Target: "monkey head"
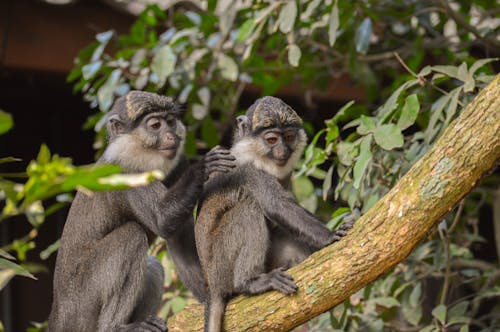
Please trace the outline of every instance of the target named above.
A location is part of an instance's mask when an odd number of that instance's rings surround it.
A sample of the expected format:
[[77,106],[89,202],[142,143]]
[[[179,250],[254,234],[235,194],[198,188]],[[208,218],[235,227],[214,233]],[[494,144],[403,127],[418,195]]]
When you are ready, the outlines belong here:
[[109,138],[109,144],[103,156],[106,161],[119,164],[127,171],[139,172],[160,169],[167,173],[176,166],[182,153],[185,140],[186,130],[181,120],[181,109],[171,98],[143,91],[132,91],[117,100],[107,115],[107,131]]
[[246,114],[237,118],[237,126],[234,136],[234,143],[231,150],[238,163],[252,163],[258,168],[264,170],[280,179],[285,179],[290,175],[305,147],[307,139],[302,120],[291,107],[278,98],[268,96],[259,99],[247,110]]

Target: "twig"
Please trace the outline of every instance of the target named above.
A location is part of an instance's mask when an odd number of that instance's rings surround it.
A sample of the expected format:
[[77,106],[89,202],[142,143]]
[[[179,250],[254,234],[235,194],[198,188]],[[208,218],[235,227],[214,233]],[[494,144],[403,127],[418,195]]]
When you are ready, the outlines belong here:
[[[449,93],[441,88],[437,86],[428,80],[423,76],[418,75],[412,70],[408,67],[404,61],[399,55],[398,53],[394,52],[393,53],[393,54],[404,68],[422,84],[420,85],[427,85],[433,88],[439,92],[449,97]],[[457,100],[457,103],[462,107],[464,107],[464,104],[459,100]]]

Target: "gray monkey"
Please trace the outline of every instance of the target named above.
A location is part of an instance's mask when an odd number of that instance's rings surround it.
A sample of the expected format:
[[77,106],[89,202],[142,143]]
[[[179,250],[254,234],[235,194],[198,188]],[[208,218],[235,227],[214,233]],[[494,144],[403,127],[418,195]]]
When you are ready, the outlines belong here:
[[157,235],[165,238],[181,278],[200,300],[204,299],[205,290],[194,240],[193,209],[202,191],[203,183],[212,171],[226,172],[234,165],[233,158],[226,149],[215,148],[208,152],[201,162],[189,166],[183,152],[186,130],[180,119],[180,107],[170,98],[146,92],[133,91],[118,99],[108,114],[107,129],[110,143],[97,163],[111,163],[120,165],[125,172],[140,172],[161,169],[166,175],[165,180],[152,182],[148,185],[119,191],[96,192],[89,196],[81,192],[77,193],[70,209],[61,239],[61,246],[58,252],[54,277],[54,292],[52,309],[49,318],[49,330],[53,332],[103,331],[166,331],[166,325],[163,320],[155,316],[160,304],[163,291],[164,271],[157,258],[146,255],[149,245]]
[[313,252],[341,239],[353,223],[347,223],[333,233],[318,219],[297,204],[289,190],[291,172],[301,155],[306,144],[306,136],[301,119],[292,108],[278,98],[265,97],[256,101],[243,116],[238,117],[231,153],[236,157],[237,167],[228,173],[211,177],[205,186],[203,198],[195,226],[196,244],[208,292],[205,302],[205,331],[216,332],[221,331],[225,305],[233,294],[258,294],[275,289],[285,294],[293,294],[298,289],[292,278],[285,270],[303,260]]

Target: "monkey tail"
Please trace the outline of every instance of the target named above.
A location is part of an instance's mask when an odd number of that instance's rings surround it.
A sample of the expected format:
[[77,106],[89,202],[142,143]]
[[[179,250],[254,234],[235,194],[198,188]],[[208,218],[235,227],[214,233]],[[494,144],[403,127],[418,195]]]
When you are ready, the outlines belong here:
[[205,305],[204,316],[205,319],[204,324],[204,332],[218,332],[222,331],[222,326],[223,318],[225,310],[226,302],[224,298],[219,295],[215,295],[217,296],[212,296],[207,300],[207,304]]

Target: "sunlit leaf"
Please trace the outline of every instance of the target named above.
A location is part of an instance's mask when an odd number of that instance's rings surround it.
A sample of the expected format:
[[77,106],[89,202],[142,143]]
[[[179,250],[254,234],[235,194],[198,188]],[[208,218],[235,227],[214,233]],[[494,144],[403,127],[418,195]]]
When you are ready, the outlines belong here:
[[218,66],[221,71],[221,73],[222,77],[230,81],[236,81],[238,77],[238,67],[235,61],[230,57],[225,54],[221,53],[218,57]]
[[395,307],[396,306],[400,306],[400,304],[398,300],[392,297],[379,297],[381,298],[376,298],[372,300],[377,304],[387,308]]
[[158,51],[153,58],[151,66],[152,71],[157,75],[162,85],[168,77],[172,74],[175,68],[177,57],[172,48],[168,45],[163,45]]
[[182,310],[186,305],[186,301],[184,298],[180,297],[176,297],[171,300],[171,305],[173,313],[176,313]]
[[368,133],[372,133],[376,128],[375,118],[371,117],[368,117],[364,115],[360,115],[360,123],[358,127],[357,128],[357,132],[361,135],[367,135]]
[[290,32],[293,28],[295,21],[297,13],[297,8],[295,0],[289,0],[291,1],[287,1],[281,10],[278,19],[279,24],[279,28],[281,32],[286,33]]
[[60,239],[50,245],[44,250],[40,253],[40,258],[44,260],[48,259],[53,253],[57,251],[60,246]]
[[395,148],[403,147],[404,140],[403,136],[399,128],[394,124],[385,124],[376,128],[374,132],[374,137],[377,144],[381,147],[386,150],[391,150]]
[[416,286],[413,288],[409,298],[409,302],[411,306],[416,307],[419,303],[421,297],[422,291],[422,286],[421,282],[418,282]]
[[418,98],[416,94],[412,94],[406,98],[405,102],[402,109],[401,114],[398,120],[397,125],[401,131],[409,127],[414,123],[417,118],[420,107]]
[[313,1],[309,2],[307,6],[305,11],[301,13],[300,18],[302,21],[306,21],[312,14],[314,11],[322,1],[323,0],[311,0]]
[[323,200],[327,201],[328,194],[330,190],[332,185],[332,181],[334,166],[330,166],[325,177],[325,179],[323,182],[322,188],[322,192]]
[[288,50],[288,60],[291,66],[296,67],[300,64],[299,63],[301,56],[301,51],[299,47],[295,44],[290,44]]
[[89,80],[93,78],[97,72],[98,72],[102,65],[102,61],[100,60],[88,64],[82,67],[82,75],[85,80]]
[[432,310],[432,316],[436,318],[437,320],[443,324],[444,324],[446,320],[446,316],[447,310],[446,306],[442,304],[440,304]]
[[371,147],[371,136],[365,136],[362,140],[360,146],[360,150],[359,155],[354,166],[353,173],[354,182],[353,183],[354,188],[359,189],[364,176],[366,170],[372,158]]
[[366,54],[368,51],[370,43],[370,39],[372,32],[372,23],[371,19],[368,17],[363,20],[363,21],[356,31],[355,38],[356,51],[362,54]]
[[335,0],[330,16],[329,21],[329,30],[328,28],[329,43],[330,47],[333,47],[336,41],[338,28],[339,28],[339,21],[338,4],[338,0]]
[[1,110],[0,111],[0,135],[5,133],[9,131],[13,126],[13,121],[12,116],[8,113]]
[[246,40],[246,38],[248,38],[253,30],[254,26],[255,26],[255,22],[253,18],[251,18],[249,19],[243,23],[238,32],[238,34],[236,38],[239,42],[242,42]]
[[9,281],[13,277],[17,275],[20,276],[26,277],[37,280],[31,273],[21,266],[3,258],[0,258],[0,290],[4,288],[4,287]]

